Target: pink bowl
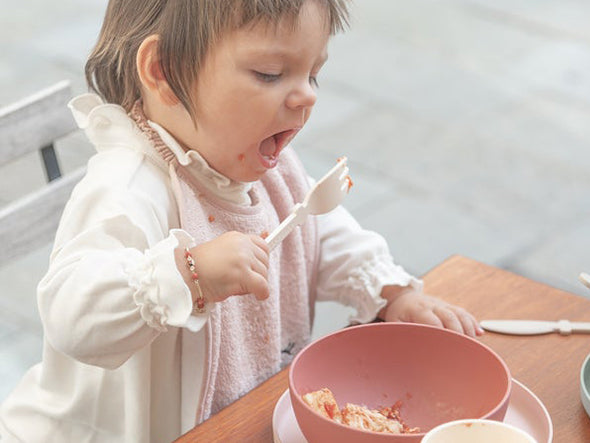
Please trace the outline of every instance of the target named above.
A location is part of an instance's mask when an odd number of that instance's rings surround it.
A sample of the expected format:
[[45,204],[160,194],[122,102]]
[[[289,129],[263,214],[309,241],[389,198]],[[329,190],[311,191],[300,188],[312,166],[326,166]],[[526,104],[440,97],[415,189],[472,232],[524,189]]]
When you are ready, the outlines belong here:
[[[503,420],[507,409],[511,388],[511,378],[508,367],[495,352],[475,339],[444,329],[409,323],[377,323],[347,328],[319,339],[310,344],[296,356],[290,367],[289,376],[290,397],[298,424],[306,438],[310,443],[330,441],[343,443],[402,442],[419,442],[427,431],[440,424],[458,419],[477,418]],[[396,435],[356,430],[323,417],[316,413],[302,401],[301,395],[325,387],[332,391],[340,408],[348,402],[375,408],[392,405],[398,401],[402,402],[401,415],[407,426],[420,428],[421,433]]]

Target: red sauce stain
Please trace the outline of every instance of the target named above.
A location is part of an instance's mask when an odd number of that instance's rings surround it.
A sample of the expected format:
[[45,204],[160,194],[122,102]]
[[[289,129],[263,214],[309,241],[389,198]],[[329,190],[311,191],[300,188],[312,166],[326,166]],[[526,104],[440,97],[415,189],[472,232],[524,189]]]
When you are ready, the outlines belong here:
[[261,237],[264,239],[265,239],[269,236],[269,232],[268,231],[264,231],[261,233]]
[[348,187],[347,192],[349,192],[353,185],[353,182],[350,176],[348,175],[347,174],[346,179],[348,183]]
[[245,155],[243,154],[239,154],[238,156],[238,160],[241,162],[243,162],[245,159]]
[[208,221],[212,223],[213,222],[215,221],[215,217],[213,215],[209,215],[208,217]]
[[335,415],[335,405],[327,403],[323,403],[325,404],[323,405],[326,412],[331,419],[333,419]]

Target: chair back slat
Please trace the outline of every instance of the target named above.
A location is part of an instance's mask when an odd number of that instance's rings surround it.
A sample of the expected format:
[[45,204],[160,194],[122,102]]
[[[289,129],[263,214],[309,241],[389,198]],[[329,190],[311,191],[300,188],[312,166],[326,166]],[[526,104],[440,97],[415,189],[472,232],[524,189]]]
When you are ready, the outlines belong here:
[[0,267],[9,261],[27,253],[43,245],[53,241],[62,212],[74,186],[78,183],[85,173],[84,167],[51,182],[41,189],[5,206],[0,209],[0,237],[1,241],[0,254]]
[[[62,212],[73,188],[83,176],[87,168],[83,167],[60,176],[58,161],[52,146],[56,140],[75,131],[77,127],[69,109],[66,104],[71,98],[70,82],[64,81],[5,108],[0,109],[0,168],[12,160],[26,155],[33,151],[39,151],[42,155],[46,168],[50,164],[50,170],[46,170],[49,182],[40,189],[15,200],[0,208],[0,266],[27,253],[53,241]],[[30,173],[42,173],[38,170]]]
[[40,148],[51,144],[57,139],[70,133],[76,129],[76,124],[70,111],[66,106],[72,95],[69,81],[63,81],[13,104],[0,109],[0,166]]

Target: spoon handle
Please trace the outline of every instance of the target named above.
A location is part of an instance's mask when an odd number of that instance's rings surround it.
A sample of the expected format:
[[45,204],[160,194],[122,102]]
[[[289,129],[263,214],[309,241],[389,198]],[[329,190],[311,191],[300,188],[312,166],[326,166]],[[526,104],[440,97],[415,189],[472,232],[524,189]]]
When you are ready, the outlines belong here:
[[305,221],[308,211],[303,205],[299,203],[295,205],[293,210],[289,216],[283,220],[280,224],[266,239],[270,252],[298,225]]

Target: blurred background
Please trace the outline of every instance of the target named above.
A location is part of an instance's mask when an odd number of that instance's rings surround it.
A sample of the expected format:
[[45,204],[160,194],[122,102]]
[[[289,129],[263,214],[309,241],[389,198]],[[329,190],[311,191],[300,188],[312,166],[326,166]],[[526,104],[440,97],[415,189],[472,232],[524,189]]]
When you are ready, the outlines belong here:
[[[363,225],[385,235],[396,261],[418,277],[451,255],[461,254],[583,296],[590,294],[576,279],[580,271],[590,272],[590,25],[590,3],[586,0],[356,0],[350,31],[333,39],[329,61],[320,75],[319,100],[311,120],[294,143],[311,175],[319,178],[341,154],[348,156],[354,187],[344,203]],[[86,92],[82,66],[98,34],[107,0],[0,0],[0,107],[62,80],[70,80],[76,94]],[[41,358],[42,331],[35,299],[35,287],[47,268],[50,243],[0,270],[0,402],[27,369]],[[44,184],[39,158],[33,156],[0,169],[0,206]],[[80,133],[57,143],[65,172],[85,163],[93,152]],[[350,311],[329,302],[319,305],[314,335],[319,336],[345,325]]]

